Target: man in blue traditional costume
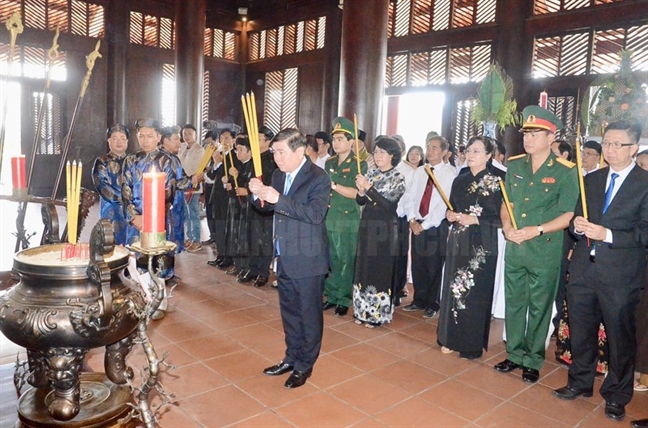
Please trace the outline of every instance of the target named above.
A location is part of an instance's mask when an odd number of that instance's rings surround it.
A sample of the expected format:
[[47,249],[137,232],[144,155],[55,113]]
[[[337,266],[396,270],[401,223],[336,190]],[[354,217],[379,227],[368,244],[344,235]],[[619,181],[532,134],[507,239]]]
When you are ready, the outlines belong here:
[[121,124],[116,124],[109,127],[106,134],[109,150],[107,154],[97,158],[92,169],[92,179],[96,189],[100,196],[100,218],[109,220],[112,225],[116,245],[125,245],[127,223],[125,219],[122,201],[122,168],[128,146],[129,133],[128,128]]

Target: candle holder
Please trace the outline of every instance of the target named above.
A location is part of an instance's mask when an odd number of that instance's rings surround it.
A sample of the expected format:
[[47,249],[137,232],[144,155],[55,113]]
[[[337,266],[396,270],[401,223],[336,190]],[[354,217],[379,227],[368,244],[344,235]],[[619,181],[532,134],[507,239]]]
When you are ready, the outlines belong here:
[[166,248],[169,242],[166,239],[166,232],[162,231],[163,232],[140,232],[140,242],[139,246],[143,249],[152,250],[159,248]]
[[26,201],[27,199],[28,193],[27,188],[13,188],[12,191],[12,196],[16,199],[20,201]]

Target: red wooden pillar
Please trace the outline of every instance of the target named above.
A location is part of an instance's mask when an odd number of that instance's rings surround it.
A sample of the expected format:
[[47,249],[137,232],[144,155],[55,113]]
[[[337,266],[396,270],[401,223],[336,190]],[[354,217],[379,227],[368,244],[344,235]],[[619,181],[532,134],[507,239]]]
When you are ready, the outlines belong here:
[[182,125],[189,123],[195,125],[198,131],[198,138],[201,139],[202,117],[201,111],[202,103],[204,61],[204,35],[206,15],[206,0],[183,0],[176,2],[175,21],[176,25],[175,60],[176,100],[176,122]]
[[128,124],[124,123],[126,116],[126,83],[126,64],[127,52],[129,44],[129,27],[130,20],[128,2],[125,0],[113,0],[108,2],[106,18],[106,39],[108,44],[107,77],[107,127],[118,122],[132,128],[132,124]]
[[387,98],[387,102],[386,135],[390,136],[398,133],[398,118],[399,104],[400,96],[391,96]]
[[387,52],[387,35],[389,0],[345,0],[342,21],[341,61],[340,72],[340,91],[338,108],[339,114],[353,120],[354,112],[358,117],[358,127],[368,132],[367,142],[372,142],[374,137],[378,134],[378,126],[380,119],[381,104],[384,92],[385,68]]

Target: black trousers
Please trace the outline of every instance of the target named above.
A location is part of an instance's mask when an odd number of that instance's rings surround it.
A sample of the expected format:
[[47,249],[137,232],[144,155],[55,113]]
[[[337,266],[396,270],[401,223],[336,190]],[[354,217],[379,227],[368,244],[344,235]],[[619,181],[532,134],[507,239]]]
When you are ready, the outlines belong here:
[[398,217],[398,251],[396,264],[394,297],[398,298],[400,294],[403,290],[407,282],[407,265],[410,233],[409,224],[406,217]]
[[324,286],[324,275],[295,279],[290,278],[285,272],[281,256],[277,260],[277,274],[280,308],[283,327],[285,335],[286,351],[283,362],[294,365],[294,370],[305,372],[311,371],[320,353],[323,331],[322,295]]
[[598,345],[598,329],[601,318],[605,326],[609,348],[609,360],[608,373],[599,391],[605,400],[623,405],[629,403],[633,395],[634,363],[636,347],[636,337],[635,312],[640,296],[641,289],[628,287],[623,284],[604,284],[598,279],[594,267],[594,262],[590,262],[583,274],[576,278],[571,278],[567,288],[567,296],[572,359],[572,363],[569,369],[569,385],[577,389],[592,389],[596,372]]
[[446,249],[447,245],[448,225],[445,219],[439,227],[433,227],[424,231],[418,235],[412,234],[412,271],[414,291],[414,298],[413,303],[417,306],[424,308],[428,308],[438,311],[440,307],[439,300],[440,288],[442,277],[442,271],[445,260]]

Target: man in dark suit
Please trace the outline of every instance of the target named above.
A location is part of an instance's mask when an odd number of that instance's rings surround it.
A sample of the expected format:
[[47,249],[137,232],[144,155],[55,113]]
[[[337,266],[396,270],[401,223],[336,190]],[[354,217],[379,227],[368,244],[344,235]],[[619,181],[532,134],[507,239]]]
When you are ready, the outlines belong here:
[[325,276],[329,269],[327,235],[324,223],[330,196],[330,180],[325,171],[315,165],[305,156],[306,138],[298,129],[285,129],[275,136],[273,143],[274,158],[278,168],[273,174],[271,186],[266,186],[256,178],[250,181],[249,188],[255,197],[253,202],[259,209],[274,210],[274,246],[277,259],[277,278],[281,313],[287,350],[281,362],[264,370],[264,374],[274,376],[292,372],[284,386],[288,388],[295,388],[304,385],[320,352],[323,329],[322,295]]
[[645,248],[648,243],[648,173],[635,164],[633,157],[637,152],[641,129],[637,124],[621,121],[609,124],[603,137],[602,148],[608,166],[585,176],[585,191],[589,218],[584,217],[580,198],[570,228],[577,240],[570,266],[570,280],[566,290],[569,312],[572,360],[567,385],[553,392],[558,398],[570,400],[582,395],[592,397],[597,358],[599,321],[603,318],[609,346],[609,371],[599,391],[606,402],[605,413],[610,419],[621,420],[625,415],[625,405],[631,400],[633,392],[635,341],[635,311],[645,280]]

